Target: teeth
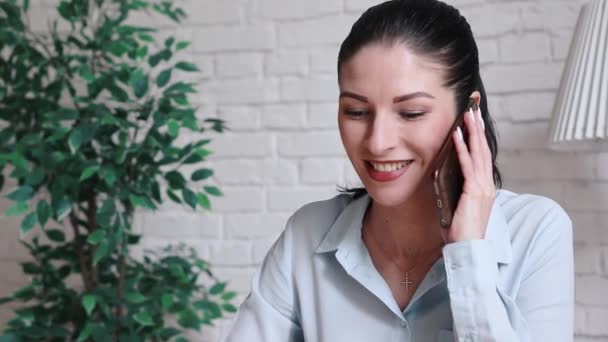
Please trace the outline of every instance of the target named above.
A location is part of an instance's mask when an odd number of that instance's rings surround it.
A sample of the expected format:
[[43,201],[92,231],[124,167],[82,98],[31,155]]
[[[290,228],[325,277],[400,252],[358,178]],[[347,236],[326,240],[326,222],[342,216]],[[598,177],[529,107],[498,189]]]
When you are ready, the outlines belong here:
[[394,163],[379,163],[369,162],[376,171],[387,172],[392,172],[400,169],[410,163],[405,161],[404,162]]

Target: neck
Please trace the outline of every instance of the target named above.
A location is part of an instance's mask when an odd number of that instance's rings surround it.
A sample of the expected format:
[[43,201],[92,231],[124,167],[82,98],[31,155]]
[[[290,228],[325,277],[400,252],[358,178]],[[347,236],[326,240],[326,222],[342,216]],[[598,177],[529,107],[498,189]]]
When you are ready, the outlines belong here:
[[445,244],[441,236],[436,210],[433,197],[422,193],[411,196],[412,200],[397,207],[391,207],[383,206],[373,200],[366,213],[363,224],[366,233],[374,239],[379,248],[381,248],[388,257],[394,260],[410,260],[414,257],[435,251]]

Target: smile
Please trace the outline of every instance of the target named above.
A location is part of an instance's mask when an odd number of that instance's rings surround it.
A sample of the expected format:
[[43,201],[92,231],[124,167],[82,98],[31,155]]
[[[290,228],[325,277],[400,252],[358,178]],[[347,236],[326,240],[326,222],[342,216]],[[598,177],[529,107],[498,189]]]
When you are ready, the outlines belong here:
[[403,174],[408,170],[410,165],[415,161],[411,160],[405,160],[403,161],[394,161],[384,162],[366,161],[365,163],[369,174],[371,178],[375,180],[380,182],[384,182],[391,181],[399,177]]

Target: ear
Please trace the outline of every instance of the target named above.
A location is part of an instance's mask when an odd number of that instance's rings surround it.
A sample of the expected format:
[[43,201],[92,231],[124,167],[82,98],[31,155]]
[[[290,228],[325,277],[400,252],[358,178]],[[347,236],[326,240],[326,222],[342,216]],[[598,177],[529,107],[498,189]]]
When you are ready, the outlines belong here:
[[480,104],[481,99],[481,95],[479,91],[474,91],[469,97],[474,99],[476,104],[479,106]]

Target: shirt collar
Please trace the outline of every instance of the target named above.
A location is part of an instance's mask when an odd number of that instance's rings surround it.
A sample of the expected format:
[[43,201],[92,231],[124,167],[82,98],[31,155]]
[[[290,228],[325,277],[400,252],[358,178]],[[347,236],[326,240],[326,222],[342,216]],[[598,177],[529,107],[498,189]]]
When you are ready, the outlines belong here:
[[[323,253],[338,250],[345,254],[349,254],[351,251],[356,250],[361,238],[361,234],[362,220],[366,210],[370,203],[370,198],[368,194],[351,201],[343,210],[329,230],[315,251],[317,253]],[[501,190],[498,190],[493,206],[486,231],[485,239],[493,242],[496,252],[497,263],[507,264],[511,262],[512,258],[512,253],[508,223],[503,211],[502,206],[504,199],[501,195]]]

